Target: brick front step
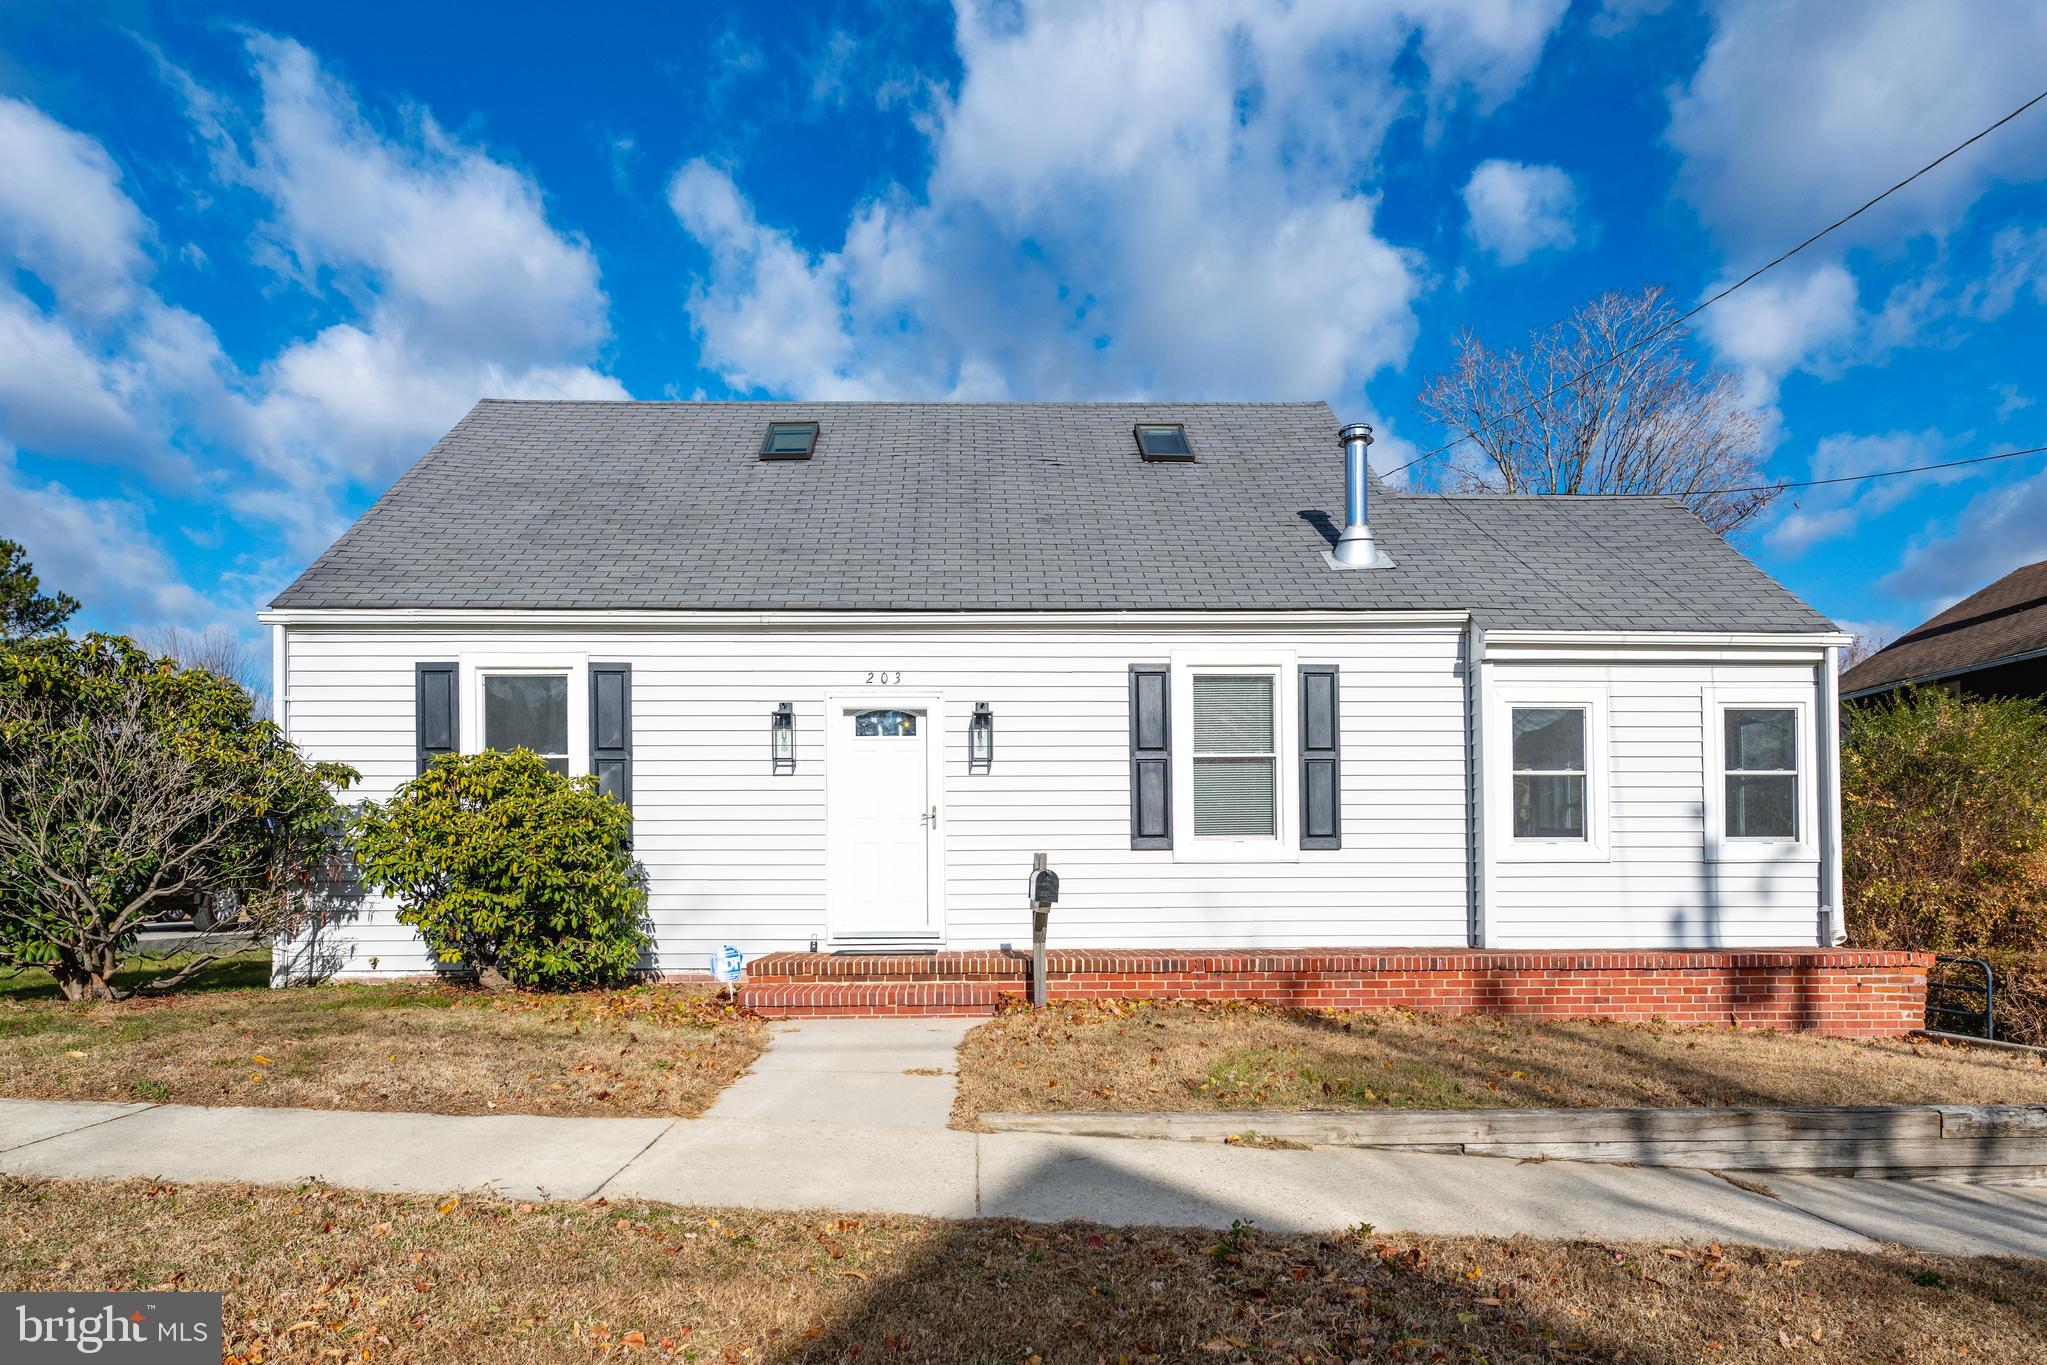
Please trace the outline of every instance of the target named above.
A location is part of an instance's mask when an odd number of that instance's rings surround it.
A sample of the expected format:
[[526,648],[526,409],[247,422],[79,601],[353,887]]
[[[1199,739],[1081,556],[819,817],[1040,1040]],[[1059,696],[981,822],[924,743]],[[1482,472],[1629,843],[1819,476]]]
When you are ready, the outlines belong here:
[[[1400,1008],[1552,1018],[1585,1017],[1810,1030],[1849,1036],[1892,1036],[1923,1026],[1928,954],[1852,949],[1791,949],[1637,950],[1312,949],[1292,950],[1055,950],[1048,954],[1047,991],[1053,1000],[1140,998],[1239,999],[1322,1009]],[[765,1014],[784,1017],[990,1014],[1006,998],[1028,998],[1029,955],[1001,950],[914,955],[769,954],[751,963],[740,1000]]]

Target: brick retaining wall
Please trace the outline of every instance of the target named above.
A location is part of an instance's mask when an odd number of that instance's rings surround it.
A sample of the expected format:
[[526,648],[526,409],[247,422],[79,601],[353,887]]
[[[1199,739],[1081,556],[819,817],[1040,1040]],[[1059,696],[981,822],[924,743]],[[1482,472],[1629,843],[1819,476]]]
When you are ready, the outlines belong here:
[[[1316,1009],[1397,1008],[1555,1018],[1586,1017],[1811,1030],[1845,1036],[1894,1036],[1922,1026],[1929,954],[1852,949],[1783,949],[1636,951],[1558,950],[1055,950],[1048,955],[1048,993],[1053,1000],[1127,998],[1252,999]],[[1029,954],[983,951],[918,955],[770,954],[750,963],[741,1002],[773,1017],[830,1017],[989,1014],[1004,1000],[1029,997]]]

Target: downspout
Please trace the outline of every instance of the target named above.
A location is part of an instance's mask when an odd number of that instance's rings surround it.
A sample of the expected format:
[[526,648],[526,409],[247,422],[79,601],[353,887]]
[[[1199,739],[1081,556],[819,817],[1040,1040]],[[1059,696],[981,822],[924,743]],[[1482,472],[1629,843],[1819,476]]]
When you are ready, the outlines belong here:
[[1475,948],[1487,948],[1489,938],[1491,870],[1487,832],[1485,779],[1487,768],[1484,719],[1487,711],[1485,630],[1475,618],[1466,623],[1466,678],[1468,793],[1468,946]]
[[1840,756],[1839,646],[1827,646],[1818,669],[1819,723],[1815,726],[1818,752],[1818,800],[1821,834],[1820,895],[1818,942],[1824,948],[1846,943],[1842,861]]
[[286,651],[285,628],[282,624],[275,624],[271,627],[272,639],[272,719],[288,740],[286,690]]

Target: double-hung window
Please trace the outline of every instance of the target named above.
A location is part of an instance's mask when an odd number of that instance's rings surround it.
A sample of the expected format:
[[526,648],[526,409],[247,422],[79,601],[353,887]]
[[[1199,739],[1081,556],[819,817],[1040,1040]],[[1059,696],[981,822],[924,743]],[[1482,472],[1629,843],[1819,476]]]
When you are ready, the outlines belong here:
[[1195,839],[1244,840],[1275,840],[1279,833],[1277,678],[1273,673],[1203,673],[1192,677],[1193,753],[1193,832]]
[[550,768],[565,775],[570,774],[570,676],[565,673],[487,672],[482,678],[482,748],[504,751],[525,747],[540,756]]
[[1609,751],[1606,686],[1594,681],[1513,679],[1493,687],[1482,735],[1487,770],[1484,776],[1488,856],[1505,862],[1604,861],[1611,855],[1607,804]]
[[1728,840],[1796,843],[1800,836],[1800,791],[1798,713],[1796,707],[1730,706],[1722,708],[1723,805],[1724,838]]
[[1515,706],[1511,708],[1512,741],[1512,835],[1516,840],[1585,841],[1588,833],[1588,711],[1582,706]]

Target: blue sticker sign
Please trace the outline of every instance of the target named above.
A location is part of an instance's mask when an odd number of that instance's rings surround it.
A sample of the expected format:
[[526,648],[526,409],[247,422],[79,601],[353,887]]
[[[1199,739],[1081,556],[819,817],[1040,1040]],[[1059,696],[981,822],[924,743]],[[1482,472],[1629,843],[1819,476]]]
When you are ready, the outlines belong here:
[[745,955],[735,947],[727,944],[711,956],[711,969],[714,979],[722,983],[737,983],[744,977]]

